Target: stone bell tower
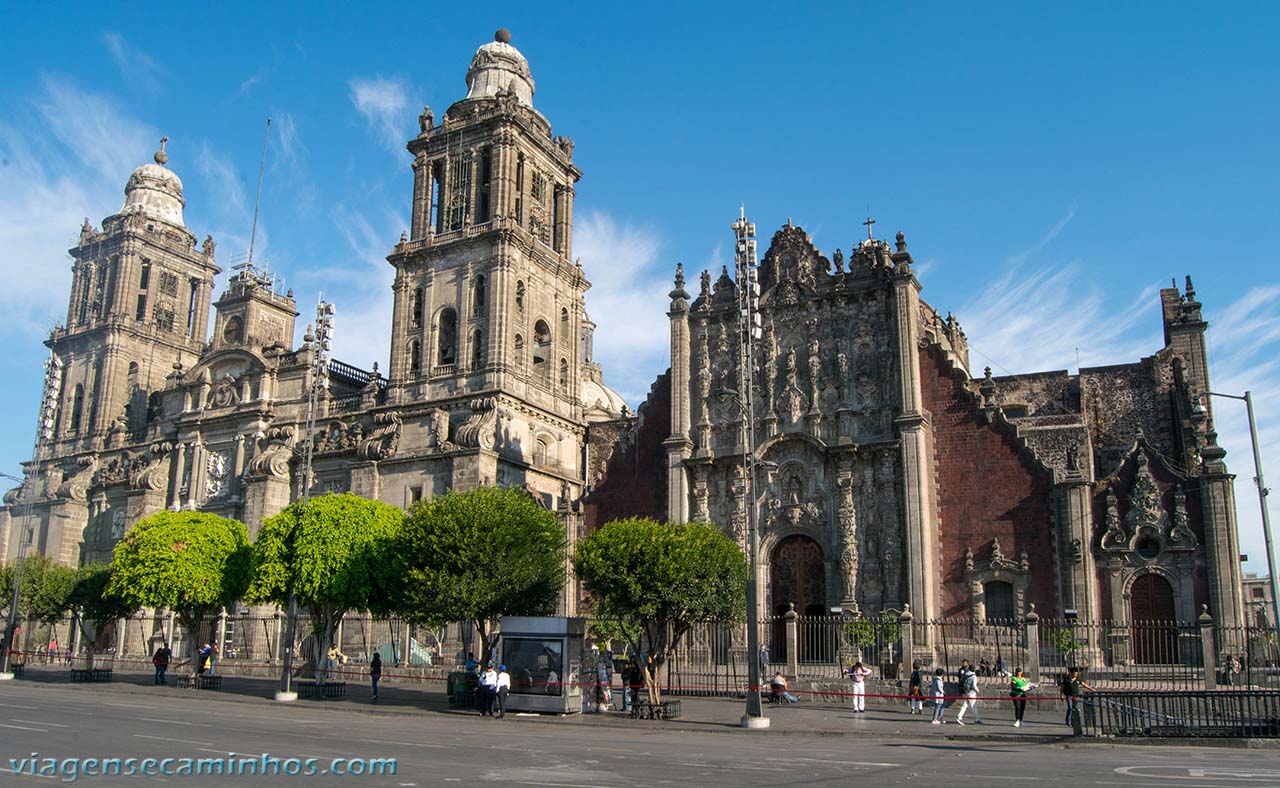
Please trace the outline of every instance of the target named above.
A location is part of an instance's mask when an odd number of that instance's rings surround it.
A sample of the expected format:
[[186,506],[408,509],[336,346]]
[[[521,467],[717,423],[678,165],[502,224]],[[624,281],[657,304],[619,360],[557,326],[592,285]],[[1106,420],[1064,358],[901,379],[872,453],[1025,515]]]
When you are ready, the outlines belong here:
[[406,146],[414,156],[412,227],[388,258],[396,270],[389,383],[392,401],[415,402],[501,391],[559,418],[580,422],[581,333],[584,320],[582,295],[590,285],[572,256],[572,212],[575,184],[582,175],[572,162],[573,142],[567,138],[552,136],[550,122],[533,107],[534,82],[525,58],[510,42],[510,33],[500,29],[492,42],[479,47],[466,74],[467,96],[450,107],[438,123],[429,107],[420,116],[420,134]]
[[150,163],[137,168],[128,179],[122,211],[103,220],[101,231],[85,220],[77,245],[69,251],[74,260],[72,286],[66,325],[55,330],[46,344],[66,363],[56,436],[49,449],[54,455],[101,449],[111,432],[139,430],[145,423],[149,393],[161,389],[175,362],[191,363],[201,352],[206,339],[213,278],[220,270],[214,262],[214,242],[207,237],[200,249],[183,219],[183,186],[179,177],[167,167],[166,138]]

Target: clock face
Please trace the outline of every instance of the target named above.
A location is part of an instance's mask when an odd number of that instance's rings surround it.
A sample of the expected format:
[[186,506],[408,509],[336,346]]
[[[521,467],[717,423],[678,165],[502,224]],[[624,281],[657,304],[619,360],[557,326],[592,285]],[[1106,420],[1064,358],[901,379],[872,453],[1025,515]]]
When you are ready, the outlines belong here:
[[224,327],[223,336],[224,340],[229,343],[237,343],[241,341],[243,337],[243,320],[238,316],[233,316],[227,320]]

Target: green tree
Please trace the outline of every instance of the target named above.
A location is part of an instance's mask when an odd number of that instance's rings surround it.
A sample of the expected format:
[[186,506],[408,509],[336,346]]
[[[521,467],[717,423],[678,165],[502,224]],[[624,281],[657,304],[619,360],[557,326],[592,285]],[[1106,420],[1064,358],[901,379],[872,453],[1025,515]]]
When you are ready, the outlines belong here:
[[482,487],[464,492],[453,492],[418,504],[408,516],[395,549],[401,568],[396,607],[401,615],[422,625],[441,626],[452,621],[475,621],[480,636],[482,663],[490,659],[497,618],[506,615],[549,615],[554,611],[567,576],[564,530],[553,513],[543,508],[526,490],[515,488]]
[[136,607],[171,608],[188,632],[188,660],[194,666],[205,621],[243,596],[248,583],[251,557],[247,529],[242,523],[209,512],[158,512],[138,521],[115,547],[112,573],[107,592]]
[[81,567],[75,574],[73,587],[67,599],[67,609],[76,621],[86,648],[86,669],[92,669],[95,652],[104,648],[118,619],[131,617],[138,609],[138,605],[128,603],[120,596],[110,590],[112,570],[108,565],[97,563]]
[[[74,582],[75,570],[55,564],[52,560],[40,553],[21,558],[22,569],[21,588],[18,604],[18,617],[30,625],[41,624],[48,626],[60,621],[66,610],[66,600]],[[12,582],[16,564],[3,567],[0,577],[0,595],[6,610],[12,599]],[[21,644],[15,642],[15,648],[20,648]]]
[[651,699],[660,702],[658,672],[693,625],[700,622],[741,620],[745,612],[745,593],[748,571],[746,558],[736,544],[713,525],[702,523],[666,524],[647,518],[630,518],[611,522],[578,543],[574,560],[575,573],[591,596],[598,618],[617,622],[635,654],[647,657],[642,663]]
[[315,656],[315,681],[323,681],[323,662],[342,615],[351,610],[386,612],[389,608],[389,584],[395,563],[390,559],[391,543],[401,527],[404,515],[399,508],[346,493],[311,499],[305,506],[299,501],[265,521],[254,545],[252,578],[246,598],[256,601],[271,601],[285,606],[292,588],[299,604],[308,608],[318,649]]

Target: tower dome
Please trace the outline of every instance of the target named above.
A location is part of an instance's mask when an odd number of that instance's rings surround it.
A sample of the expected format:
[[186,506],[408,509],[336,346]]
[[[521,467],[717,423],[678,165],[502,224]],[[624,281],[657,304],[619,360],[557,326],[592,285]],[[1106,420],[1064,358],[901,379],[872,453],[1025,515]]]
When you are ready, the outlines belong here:
[[154,155],[154,163],[145,164],[133,171],[125,186],[125,201],[121,210],[122,214],[140,213],[147,217],[184,227],[183,210],[185,205],[182,182],[178,176],[164,166],[168,159],[165,149],[167,138],[161,138],[161,148]]
[[526,58],[510,42],[510,32],[501,28],[495,34],[495,40],[479,47],[467,72],[466,79],[468,90],[467,99],[496,97],[503,90],[512,92],[520,104],[533,107],[534,82]]

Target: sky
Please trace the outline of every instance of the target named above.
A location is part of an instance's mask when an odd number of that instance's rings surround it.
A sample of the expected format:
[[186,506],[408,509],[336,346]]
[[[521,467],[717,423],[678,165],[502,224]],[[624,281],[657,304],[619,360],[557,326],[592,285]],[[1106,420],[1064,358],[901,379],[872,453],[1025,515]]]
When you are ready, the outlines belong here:
[[[362,367],[388,359],[392,270],[384,258],[408,224],[411,190],[409,141],[424,103],[440,114],[465,94],[465,72],[475,50],[503,26],[529,61],[537,86],[534,104],[576,147],[575,253],[592,283],[586,306],[598,325],[595,350],[608,382],[636,407],[668,363],[667,296],[677,260],[693,272],[731,262],[733,221],[744,204],[763,241],[790,218],[827,253],[856,245],[869,213],[881,239],[905,231],[927,302],[957,316],[969,337],[972,367],[999,375],[1137,361],[1162,347],[1157,290],[1191,274],[1208,320],[1214,390],[1255,394],[1265,462],[1280,470],[1280,292],[1277,175],[1280,170],[1280,10],[1263,3],[1168,4],[842,3],[629,4],[595,3],[376,4],[35,4],[15,2],[0,6],[0,330],[0,472],[17,474],[31,453],[45,351],[39,343],[67,312],[71,247],[86,216],[96,225],[121,207],[126,178],[168,136],[169,167],[185,181],[186,223],[200,238],[212,233],[224,268],[247,250],[265,118],[273,119],[254,259],[267,262],[299,299],[299,337],[321,291],[338,304],[334,356]],[[1245,570],[1266,572],[1244,404],[1221,399],[1214,410],[1236,484]]]

